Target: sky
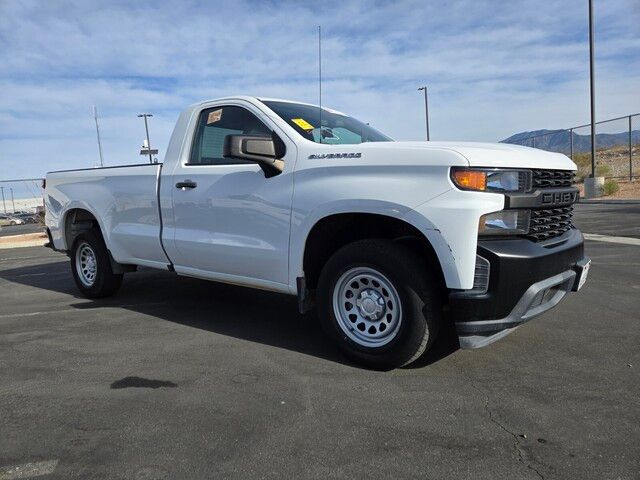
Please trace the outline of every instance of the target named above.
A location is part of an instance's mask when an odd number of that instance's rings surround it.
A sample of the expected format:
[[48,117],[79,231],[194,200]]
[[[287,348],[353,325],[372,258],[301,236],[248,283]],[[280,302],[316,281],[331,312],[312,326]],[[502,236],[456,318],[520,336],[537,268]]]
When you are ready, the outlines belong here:
[[[424,139],[424,102],[418,86],[428,84],[431,140],[498,141],[520,131],[568,127],[589,122],[588,45],[588,0],[439,0],[282,2],[272,1],[58,1],[0,0],[0,179],[40,177],[50,170],[91,167],[98,163],[98,150],[91,106],[97,105],[106,166],[140,162],[139,149],[144,137],[144,124],[136,114],[149,111],[151,143],[163,156],[175,120],[183,107],[201,100],[239,94],[282,98],[318,103],[317,27],[323,25],[323,104],[369,123],[397,140]],[[603,119],[640,112],[640,0],[595,0],[597,117]]]

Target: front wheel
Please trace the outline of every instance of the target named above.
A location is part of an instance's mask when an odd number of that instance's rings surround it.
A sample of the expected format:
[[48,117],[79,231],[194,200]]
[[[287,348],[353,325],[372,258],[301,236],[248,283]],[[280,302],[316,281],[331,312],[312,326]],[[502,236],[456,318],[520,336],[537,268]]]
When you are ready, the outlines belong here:
[[337,342],[343,352],[357,362],[373,368],[392,368],[406,365],[416,360],[433,345],[441,322],[441,303],[435,278],[428,270],[428,265],[406,247],[387,240],[364,240],[347,245],[334,254],[323,268],[318,285],[318,310],[324,330]]
[[71,264],[73,276],[76,284],[81,293],[88,298],[100,298],[113,295],[121,286],[123,275],[113,273],[108,251],[101,236],[92,230],[84,232],[77,236],[73,244],[71,255]]

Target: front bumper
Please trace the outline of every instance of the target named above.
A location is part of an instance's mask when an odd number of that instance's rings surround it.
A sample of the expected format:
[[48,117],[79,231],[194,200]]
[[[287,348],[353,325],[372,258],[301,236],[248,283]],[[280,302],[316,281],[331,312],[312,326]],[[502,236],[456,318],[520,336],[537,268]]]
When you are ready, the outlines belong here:
[[573,229],[549,242],[535,242],[525,239],[508,239],[482,240],[478,242],[478,255],[489,261],[490,265],[488,290],[484,293],[454,292],[449,295],[449,306],[462,348],[478,348],[489,344],[506,335],[522,324],[554,307],[571,291],[577,288],[578,273],[588,260],[584,255],[584,242],[582,234],[577,230]]

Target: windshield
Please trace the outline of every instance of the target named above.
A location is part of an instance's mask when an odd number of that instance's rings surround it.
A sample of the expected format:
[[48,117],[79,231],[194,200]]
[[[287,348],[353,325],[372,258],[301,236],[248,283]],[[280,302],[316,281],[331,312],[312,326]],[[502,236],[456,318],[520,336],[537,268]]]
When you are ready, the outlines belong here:
[[[368,142],[380,142],[391,141],[393,140],[363,122],[333,110],[323,108],[321,115],[319,107],[311,105],[277,101],[262,101],[272,110],[305,138],[313,142],[333,145],[352,144],[358,144]],[[323,123],[320,129],[320,115]]]

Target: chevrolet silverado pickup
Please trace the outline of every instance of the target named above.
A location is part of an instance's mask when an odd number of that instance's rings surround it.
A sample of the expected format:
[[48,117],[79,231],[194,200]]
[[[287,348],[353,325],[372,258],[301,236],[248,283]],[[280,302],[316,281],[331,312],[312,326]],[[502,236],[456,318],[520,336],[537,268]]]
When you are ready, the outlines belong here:
[[572,210],[579,191],[573,184],[575,164],[564,155],[514,145],[455,142],[397,142],[364,123],[335,110],[283,100],[238,96],[199,103],[186,108],[179,116],[162,163],[51,172],[46,175],[45,204],[49,247],[68,254],[74,280],[82,294],[92,299],[115,294],[125,274],[141,266],[167,270],[182,275],[296,295],[301,312],[315,308],[325,331],[350,358],[371,367],[399,367],[413,362],[435,344],[442,326],[453,321],[462,348],[484,347],[558,304],[566,294],[583,287],[590,263],[583,250],[583,235],[572,225]]

